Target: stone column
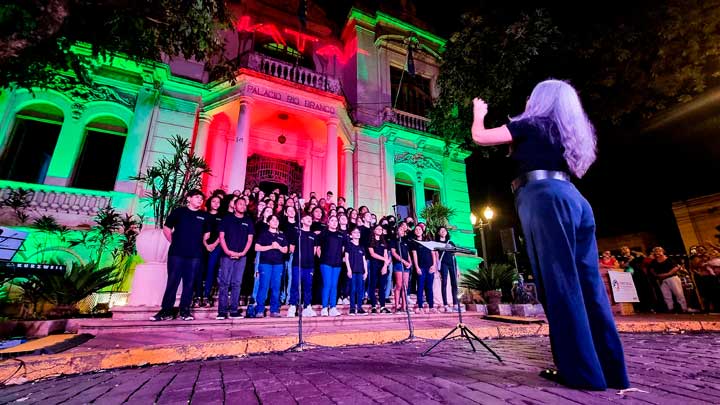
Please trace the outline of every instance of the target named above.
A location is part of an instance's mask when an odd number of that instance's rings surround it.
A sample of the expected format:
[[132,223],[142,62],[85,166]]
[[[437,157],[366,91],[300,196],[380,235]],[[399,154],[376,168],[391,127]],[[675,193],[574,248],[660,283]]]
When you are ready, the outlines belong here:
[[342,196],[346,199],[347,206],[350,206],[354,201],[354,193],[355,187],[353,171],[353,165],[354,145],[350,144],[345,144],[343,147],[344,180],[343,183],[344,188]]
[[212,117],[202,111],[199,115],[198,129],[193,150],[195,155],[199,157],[205,158],[207,162],[207,148],[209,131],[212,119]]
[[119,192],[134,193],[136,190],[136,182],[130,180],[130,177],[139,175],[144,154],[153,118],[153,114],[156,106],[159,101],[159,92],[154,87],[146,86],[139,90],[134,112],[133,118],[127,133],[114,190]]
[[424,185],[424,178],[422,170],[418,169],[416,173],[416,180],[414,189],[416,210],[415,215],[418,220],[422,220],[419,215],[421,211],[425,208]]
[[336,197],[338,193],[338,140],[337,133],[338,119],[332,118],[327,121],[327,139],[325,161],[325,189],[321,190],[315,190],[320,195],[324,195],[328,191],[332,191]]
[[[312,164],[311,163],[310,186],[310,192],[314,191],[319,196],[323,196],[325,193],[322,188],[326,188],[327,182],[325,179],[325,173],[321,172],[323,171],[325,155],[322,150],[316,150],[312,149],[310,153]],[[309,191],[307,196],[309,198]]]
[[383,196],[382,200],[383,204],[382,208],[385,214],[394,213],[392,206],[396,204],[395,185],[394,162],[394,142],[397,134],[391,132],[386,136],[380,136],[380,158],[381,164],[380,166],[383,171],[381,174],[381,181]]
[[85,136],[85,128],[81,125],[80,120],[73,117],[65,116],[63,124],[53,153],[46,174],[44,184],[62,186],[70,186],[71,176],[77,163]]
[[245,97],[239,98],[240,106],[236,131],[234,141],[228,144],[228,149],[233,151],[229,154],[230,160],[226,162],[232,168],[228,178],[228,192],[232,192],[235,190],[243,190],[244,186],[247,166],[247,159],[251,113],[253,102],[251,98]]

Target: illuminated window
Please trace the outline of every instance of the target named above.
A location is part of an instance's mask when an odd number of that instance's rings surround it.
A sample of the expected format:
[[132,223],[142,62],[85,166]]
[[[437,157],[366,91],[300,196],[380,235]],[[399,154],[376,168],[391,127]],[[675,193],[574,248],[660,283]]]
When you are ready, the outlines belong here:
[[273,42],[269,42],[267,43],[260,43],[256,44],[256,49],[267,56],[303,67],[314,69],[314,65],[311,58],[307,58],[296,49],[289,46]]
[[51,160],[56,146],[63,122],[63,112],[54,106],[43,104],[37,104],[20,111],[16,116],[13,129],[0,160],[0,178],[9,180],[41,184],[44,183]]
[[415,202],[413,182],[411,178],[403,173],[398,173],[396,176],[396,204],[397,214],[403,219],[409,217],[416,217],[414,200]]
[[[417,74],[412,76],[400,69],[392,66],[390,68],[392,98],[391,103],[399,110],[425,117],[432,105],[432,101],[430,79],[425,78]],[[400,91],[398,95],[398,87],[400,87]]]
[[113,117],[105,117],[102,119],[98,119],[87,125],[85,133],[85,138],[72,181],[72,187],[96,190],[110,191],[114,189],[123,149],[125,144],[127,129],[123,122]]
[[428,206],[432,204],[440,202],[440,188],[438,184],[434,181],[430,179],[426,179],[424,183],[424,197],[425,205]]

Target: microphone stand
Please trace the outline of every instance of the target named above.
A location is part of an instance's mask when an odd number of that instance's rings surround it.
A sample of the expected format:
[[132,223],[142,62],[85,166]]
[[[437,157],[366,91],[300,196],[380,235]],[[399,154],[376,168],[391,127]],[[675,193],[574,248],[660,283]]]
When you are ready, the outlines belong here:
[[[422,356],[426,356],[436,347],[441,343],[445,341],[457,338],[465,338],[470,344],[473,352],[477,352],[473,340],[479,343],[502,363],[502,360],[498,354],[494,351],[481,339],[470,330],[463,322],[460,301],[456,296],[458,317],[458,324],[443,337],[432,345],[420,355]],[[454,247],[450,247],[449,237],[444,247],[435,250],[443,250],[439,261],[441,264],[443,256],[449,251],[455,252],[463,250]],[[457,272],[456,263],[453,259],[453,268],[449,270]],[[460,334],[456,336],[450,336],[455,332],[459,330]]]
[[[400,275],[400,282],[402,283],[402,287],[400,290],[403,296],[403,301],[405,304],[405,312],[407,316],[408,328],[409,335],[404,339],[397,342],[399,344],[416,342],[419,340],[423,340],[415,337],[415,330],[410,313],[410,305],[407,298],[407,287],[405,284],[404,276],[405,270],[404,266],[401,261],[400,265],[403,266],[403,271]],[[395,234],[397,237],[397,248],[398,256],[403,257],[400,247],[400,236],[397,232],[398,226],[398,222],[397,205],[393,205],[393,212],[395,215]],[[410,276],[408,273],[408,284],[410,281]],[[408,245],[408,256],[410,252],[410,248]],[[389,253],[392,257],[392,252]]]
[[[298,235],[297,250],[298,258],[298,304],[298,343],[297,343],[282,352],[301,352],[307,349],[323,347],[322,346],[306,342],[303,337],[303,321],[304,299],[302,286],[303,270],[302,264],[301,243],[303,231],[302,228],[298,228]],[[292,262],[291,264],[291,272],[292,270]]]

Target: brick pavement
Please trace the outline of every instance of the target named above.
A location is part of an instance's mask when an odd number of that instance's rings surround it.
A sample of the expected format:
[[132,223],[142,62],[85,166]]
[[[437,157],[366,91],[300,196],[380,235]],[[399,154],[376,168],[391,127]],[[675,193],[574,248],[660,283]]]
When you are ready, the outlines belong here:
[[618,396],[617,391],[593,392],[571,390],[539,378],[536,373],[551,362],[548,339],[543,337],[491,340],[487,342],[505,359],[502,365],[483,349],[473,354],[465,342],[444,343],[428,357],[418,356],[427,346],[426,342],[397,345],[366,346],[311,350],[301,353],[261,355],[237,359],[222,359],[115,370],[46,380],[0,389],[0,404],[11,403],[75,404],[88,403],[109,404],[132,403],[183,404],[190,402],[200,404],[344,404],[401,403],[424,404],[444,403],[519,404],[577,404],[590,405],[617,402],[632,404],[693,404],[720,403],[720,350],[720,334],[622,334],[632,385],[649,393],[633,392]]

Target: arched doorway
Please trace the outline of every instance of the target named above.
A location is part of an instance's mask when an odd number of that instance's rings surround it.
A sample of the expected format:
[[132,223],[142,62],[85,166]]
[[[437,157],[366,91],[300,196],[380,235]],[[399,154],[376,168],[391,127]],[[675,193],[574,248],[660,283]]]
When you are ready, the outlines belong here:
[[251,188],[257,186],[267,192],[277,188],[282,192],[291,193],[296,192],[301,194],[303,185],[303,168],[297,162],[272,158],[256,154],[254,154],[248,158],[245,188]]

